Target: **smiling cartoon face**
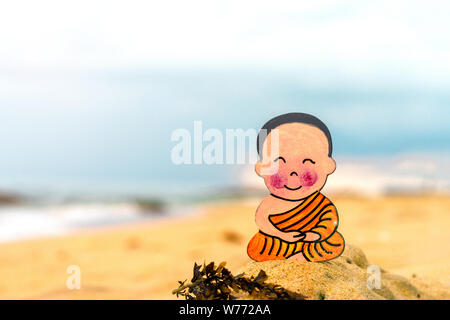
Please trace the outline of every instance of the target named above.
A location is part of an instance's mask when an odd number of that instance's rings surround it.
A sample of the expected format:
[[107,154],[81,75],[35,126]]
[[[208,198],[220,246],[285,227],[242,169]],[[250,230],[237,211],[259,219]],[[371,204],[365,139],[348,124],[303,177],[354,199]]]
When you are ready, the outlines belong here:
[[336,168],[335,162],[329,155],[329,147],[326,135],[318,128],[312,125],[300,123],[287,123],[279,126],[275,129],[271,131],[264,142],[262,150],[262,160],[255,165],[255,170],[258,175],[262,177],[270,193],[278,197],[289,200],[299,200],[307,197],[317,191],[321,190],[326,182],[328,175],[334,172]]

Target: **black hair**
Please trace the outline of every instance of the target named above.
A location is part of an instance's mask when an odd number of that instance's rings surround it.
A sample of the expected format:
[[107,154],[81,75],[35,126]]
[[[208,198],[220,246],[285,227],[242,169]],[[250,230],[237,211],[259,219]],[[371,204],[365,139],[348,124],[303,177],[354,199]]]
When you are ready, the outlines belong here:
[[276,128],[281,125],[289,123],[302,123],[311,125],[321,130],[325,135],[328,141],[328,156],[331,157],[333,149],[332,140],[330,132],[328,128],[321,120],[314,116],[309,114],[303,113],[297,113],[287,113],[276,117],[272,119],[265,123],[259,132],[257,139],[257,151],[260,158],[262,158],[261,152],[263,144],[270,131]]

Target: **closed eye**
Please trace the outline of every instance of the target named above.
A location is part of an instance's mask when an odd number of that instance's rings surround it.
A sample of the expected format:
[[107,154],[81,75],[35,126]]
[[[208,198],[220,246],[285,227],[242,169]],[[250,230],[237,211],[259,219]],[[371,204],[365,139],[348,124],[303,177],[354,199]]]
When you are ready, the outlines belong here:
[[274,162],[278,162],[276,161],[281,160],[285,163],[286,163],[286,161],[283,157],[279,157],[275,159]]
[[306,162],[311,162],[313,164],[317,163],[311,159],[304,159],[303,162],[304,165]]

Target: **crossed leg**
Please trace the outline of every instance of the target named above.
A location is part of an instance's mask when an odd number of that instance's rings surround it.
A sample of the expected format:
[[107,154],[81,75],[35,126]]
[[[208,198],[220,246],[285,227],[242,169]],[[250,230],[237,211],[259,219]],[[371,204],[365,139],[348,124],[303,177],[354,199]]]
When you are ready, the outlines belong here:
[[304,257],[303,252],[299,252],[289,257],[288,259],[292,259],[297,261],[300,262],[307,262],[309,261]]

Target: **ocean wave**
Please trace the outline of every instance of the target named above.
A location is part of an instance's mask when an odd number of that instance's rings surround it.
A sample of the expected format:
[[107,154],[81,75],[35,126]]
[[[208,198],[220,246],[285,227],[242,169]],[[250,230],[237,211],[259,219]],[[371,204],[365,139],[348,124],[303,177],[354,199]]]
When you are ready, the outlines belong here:
[[75,231],[86,230],[96,227],[148,221],[181,214],[180,210],[176,208],[156,211],[144,206],[140,203],[132,202],[125,202],[123,203],[76,203],[53,205],[40,205],[32,204],[26,205],[6,206],[0,207],[0,242],[29,238],[58,235],[69,233]]

